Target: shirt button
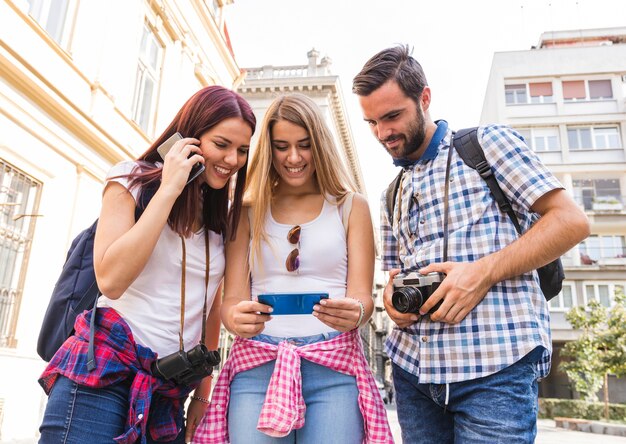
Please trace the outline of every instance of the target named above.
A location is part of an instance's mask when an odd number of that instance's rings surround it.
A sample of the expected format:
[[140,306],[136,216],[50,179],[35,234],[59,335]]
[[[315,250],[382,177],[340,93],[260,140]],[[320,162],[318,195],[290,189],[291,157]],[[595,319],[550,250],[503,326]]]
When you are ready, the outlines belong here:
[[218,404],[215,406],[216,410],[221,410],[221,405]]
[[138,420],[142,420],[144,416],[144,415],[140,413],[141,414],[138,414],[137,418]]
[[421,219],[420,222],[420,224],[425,224],[425,220],[423,219]]
[[427,342],[428,340],[429,339],[425,336],[424,336],[421,338],[422,342]]

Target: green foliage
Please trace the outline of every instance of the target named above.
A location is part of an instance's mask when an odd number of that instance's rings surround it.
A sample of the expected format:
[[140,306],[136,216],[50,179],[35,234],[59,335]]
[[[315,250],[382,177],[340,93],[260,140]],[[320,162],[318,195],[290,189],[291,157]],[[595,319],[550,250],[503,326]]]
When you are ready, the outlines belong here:
[[[599,420],[604,419],[604,403],[598,402],[592,403],[581,400],[565,399],[539,398],[539,418],[546,418],[551,419],[557,417],[564,417],[585,419],[592,420]],[[622,404],[609,404],[609,419],[615,421],[626,422],[626,405]]]
[[619,377],[626,374],[626,299],[620,291],[615,294],[615,305],[608,309],[595,300],[590,301],[586,307],[578,306],[571,309],[566,315],[567,321],[571,324],[573,329],[581,331],[580,337],[576,340],[567,342],[560,355],[571,358],[561,363],[560,369],[565,372],[585,401],[590,402],[597,401],[597,392],[602,388],[606,375],[610,373]]

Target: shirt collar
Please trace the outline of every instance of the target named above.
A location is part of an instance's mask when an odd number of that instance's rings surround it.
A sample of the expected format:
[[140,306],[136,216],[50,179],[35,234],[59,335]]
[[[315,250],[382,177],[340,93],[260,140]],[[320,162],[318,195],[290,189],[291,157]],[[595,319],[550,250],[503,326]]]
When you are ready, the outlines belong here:
[[431,139],[431,140],[424,153],[417,160],[412,160],[404,158],[398,159],[393,159],[394,166],[400,166],[404,168],[413,166],[419,162],[423,163],[433,159],[437,156],[440,144],[447,132],[448,124],[446,120],[438,120],[434,122],[437,124],[437,128]]

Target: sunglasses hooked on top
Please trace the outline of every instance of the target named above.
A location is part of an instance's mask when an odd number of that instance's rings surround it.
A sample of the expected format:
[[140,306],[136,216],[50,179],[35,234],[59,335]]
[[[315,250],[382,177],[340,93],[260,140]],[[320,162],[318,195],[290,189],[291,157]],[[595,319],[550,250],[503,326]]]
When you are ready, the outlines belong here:
[[296,246],[289,254],[285,262],[286,268],[289,272],[293,272],[298,270],[300,265],[299,250],[299,245],[301,232],[301,228],[298,224],[289,231],[287,235],[287,239],[289,243]]

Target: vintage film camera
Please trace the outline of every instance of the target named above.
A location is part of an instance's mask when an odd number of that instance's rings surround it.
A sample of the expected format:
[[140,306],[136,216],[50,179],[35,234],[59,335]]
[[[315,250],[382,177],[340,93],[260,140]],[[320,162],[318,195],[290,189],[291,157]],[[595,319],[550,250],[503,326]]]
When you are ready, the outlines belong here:
[[[392,304],[395,309],[402,313],[412,313],[419,314],[419,309],[435,291],[443,280],[445,275],[437,272],[424,275],[416,272],[412,272],[407,274],[399,274],[394,277],[393,282]],[[440,307],[441,301],[428,312],[433,313]]]
[[180,350],[157,360],[152,365],[152,372],[154,376],[157,376],[165,380],[171,380],[177,384],[182,385],[191,385],[198,382],[203,378],[212,374],[214,366],[220,364],[220,354],[216,351],[209,351],[204,344],[199,344],[188,351]]

